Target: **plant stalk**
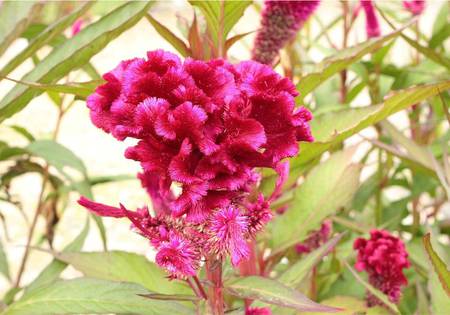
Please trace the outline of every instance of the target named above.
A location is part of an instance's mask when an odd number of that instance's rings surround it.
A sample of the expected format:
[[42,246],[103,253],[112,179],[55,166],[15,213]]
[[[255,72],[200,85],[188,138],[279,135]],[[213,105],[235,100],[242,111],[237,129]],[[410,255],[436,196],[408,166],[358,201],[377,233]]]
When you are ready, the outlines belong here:
[[224,315],[224,303],[223,294],[222,271],[222,260],[212,256],[206,260],[206,273],[207,279],[210,283],[208,291],[208,297],[210,309],[210,313],[213,315]]

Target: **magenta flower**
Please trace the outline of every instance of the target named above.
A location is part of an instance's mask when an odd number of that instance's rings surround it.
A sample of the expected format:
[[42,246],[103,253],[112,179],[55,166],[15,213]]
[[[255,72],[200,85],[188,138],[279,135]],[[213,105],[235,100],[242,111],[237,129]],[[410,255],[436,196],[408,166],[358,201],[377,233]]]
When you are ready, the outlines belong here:
[[265,64],[271,65],[275,60],[280,49],[284,47],[289,41],[293,39],[302,26],[316,9],[320,2],[319,0],[305,1],[274,1],[266,0],[264,9],[262,15],[261,26],[256,36],[252,53],[252,59]]
[[423,11],[425,8],[425,1],[423,0],[412,0],[410,1],[403,1],[403,6],[414,15],[420,15]]
[[369,38],[376,37],[380,36],[381,33],[377,15],[376,14],[375,9],[371,0],[361,0],[361,4],[364,10],[366,17],[366,29],[367,37]]
[[272,315],[271,309],[266,307],[250,307],[252,308],[247,308],[245,312],[245,315]]
[[[100,216],[127,217],[133,222],[133,229],[149,239],[158,252],[163,251],[156,263],[166,268],[173,276],[188,275],[197,268],[202,257],[231,255],[234,266],[248,255],[247,240],[255,235],[271,218],[269,203],[278,195],[288,173],[288,164],[281,160],[298,154],[298,141],[313,141],[308,123],[312,116],[306,108],[295,108],[294,98],[298,93],[290,80],[281,77],[269,67],[249,60],[233,66],[224,60],[201,61],[188,59],[183,62],[176,56],[160,50],[147,53],[147,58],[122,61],[116,69],[104,75],[105,82],[87,100],[92,122],[97,126],[120,140],[131,138],[138,139],[137,143],[126,150],[125,157],[140,162],[143,170],[138,176],[151,198],[156,216],[151,217],[147,210],[132,211],[96,204],[82,197],[79,203]],[[272,168],[280,174],[274,193],[267,201],[261,195],[255,201],[252,193],[257,187],[260,180],[259,167]],[[178,252],[173,261],[162,258],[172,251]],[[175,196],[171,189],[174,184],[181,188],[181,194]],[[193,268],[181,269],[177,267],[181,261]],[[191,255],[192,248],[198,250],[199,254]],[[176,237],[170,242],[167,234]]]
[[71,29],[71,35],[72,37],[79,33],[80,32],[82,27],[84,23],[83,19],[79,18],[72,24]]
[[[390,301],[397,303],[401,296],[401,287],[407,285],[408,282],[403,273],[403,269],[408,268],[410,265],[408,258],[408,254],[402,241],[385,230],[372,230],[370,233],[371,236],[369,240],[361,238],[356,239],[354,243],[354,247],[358,252],[358,256],[355,268],[360,272],[364,270],[368,273],[370,283],[388,296]],[[375,296],[369,295],[368,298],[369,307],[377,304],[382,305],[382,302],[378,300]]]
[[329,220],[325,220],[322,224],[320,229],[311,233],[310,234],[307,239],[300,243],[295,246],[296,252],[299,254],[309,253],[314,250],[318,248],[328,240],[331,234],[332,230],[332,222]]

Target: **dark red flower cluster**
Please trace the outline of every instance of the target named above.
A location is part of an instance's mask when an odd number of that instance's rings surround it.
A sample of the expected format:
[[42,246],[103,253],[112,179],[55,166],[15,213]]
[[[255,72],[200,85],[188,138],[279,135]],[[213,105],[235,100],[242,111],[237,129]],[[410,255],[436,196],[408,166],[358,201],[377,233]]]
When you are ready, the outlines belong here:
[[410,0],[408,1],[403,1],[403,6],[414,15],[419,15],[424,11],[425,7],[425,1],[423,0]]
[[[202,61],[186,59],[183,64],[177,56],[160,50],[147,53],[147,59],[135,59],[121,62],[117,68],[103,76],[107,83],[98,87],[87,101],[93,123],[118,139],[135,138],[139,142],[125,151],[126,157],[140,162],[144,172],[138,175],[152,199],[156,217],[151,217],[145,209],[133,213],[123,208],[104,207],[82,198],[80,203],[99,215],[122,217],[127,216],[139,232],[149,238],[158,251],[155,261],[176,276],[193,274],[202,256],[231,254],[233,264],[237,263],[248,254],[246,239],[258,231],[271,217],[268,201],[261,197],[249,201],[249,193],[257,186],[260,175],[255,168],[264,167],[273,168],[285,177],[287,163],[280,160],[298,154],[298,141],[312,141],[308,121],[312,118],[310,112],[304,108],[295,108],[294,98],[297,94],[295,87],[290,80],[281,77],[269,67],[252,61],[246,61],[234,66],[223,60]],[[177,196],[172,189],[174,185],[181,188],[181,193]]]
[[329,220],[325,220],[322,224],[319,230],[310,233],[307,239],[300,243],[295,246],[295,249],[298,254],[302,254],[309,253],[314,250],[318,248],[323,244],[327,242],[332,232],[332,222]]
[[[403,273],[403,269],[408,268],[410,265],[408,258],[408,254],[402,241],[385,230],[372,230],[370,234],[371,236],[369,240],[361,238],[356,239],[354,243],[354,249],[358,251],[357,261],[354,267],[359,271],[366,271],[369,276],[369,282],[375,287],[387,295],[392,302],[397,303],[401,296],[401,287],[407,285],[408,282]],[[370,295],[368,299],[369,307],[377,304],[382,305],[382,302],[375,297]]]
[[252,54],[252,59],[262,63],[271,65],[275,60],[280,49],[284,47],[288,42],[294,38],[297,33],[310,16],[316,9],[320,2],[319,0],[291,1],[280,1],[266,0],[264,9],[262,15],[261,26],[256,36]]

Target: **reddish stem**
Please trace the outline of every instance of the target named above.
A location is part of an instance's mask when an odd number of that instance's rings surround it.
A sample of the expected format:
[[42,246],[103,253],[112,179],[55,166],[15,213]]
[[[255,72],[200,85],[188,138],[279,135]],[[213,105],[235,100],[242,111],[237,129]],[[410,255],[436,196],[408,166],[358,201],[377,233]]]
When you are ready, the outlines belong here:
[[215,257],[209,257],[206,261],[206,275],[208,280],[211,284],[208,291],[208,298],[212,315],[223,315],[224,313],[223,285],[222,280],[222,260]]

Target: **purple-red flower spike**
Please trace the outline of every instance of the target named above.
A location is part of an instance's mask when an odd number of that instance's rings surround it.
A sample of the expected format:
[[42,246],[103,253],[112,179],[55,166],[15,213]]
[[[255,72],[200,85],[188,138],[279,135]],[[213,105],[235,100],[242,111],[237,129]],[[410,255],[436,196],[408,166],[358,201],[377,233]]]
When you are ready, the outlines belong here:
[[[408,258],[408,254],[403,243],[399,238],[392,235],[387,231],[383,230],[372,230],[370,233],[370,239],[359,238],[354,241],[354,248],[358,253],[357,261],[354,267],[359,271],[367,271],[369,278],[369,283],[387,295],[390,301],[397,303],[401,296],[401,290],[402,286],[406,286],[408,282],[407,279],[403,273],[403,269],[409,268],[410,264]],[[369,295],[368,300],[369,306],[377,305],[384,305],[375,296]]]
[[297,254],[304,254],[309,253],[314,250],[318,248],[323,244],[328,241],[331,235],[332,231],[332,224],[331,220],[325,220],[322,224],[320,229],[309,234],[308,238],[301,243],[297,244],[295,247]]
[[261,26],[256,36],[252,53],[252,59],[265,64],[272,65],[277,57],[279,50],[285,46],[288,42],[294,38],[299,30],[317,8],[320,2],[319,0],[291,1],[276,1],[266,0],[264,9],[262,15]]
[[361,4],[364,10],[366,17],[366,29],[367,37],[369,38],[376,37],[380,36],[381,33],[378,18],[376,14],[374,6],[371,0],[361,0]]
[[83,19],[79,18],[72,24],[71,29],[71,35],[72,37],[79,33],[81,30],[84,23]]
[[425,8],[425,1],[423,0],[411,0],[409,1],[403,1],[403,6],[414,15],[421,15]]
[[250,307],[246,309],[245,314],[246,315],[272,315],[271,309],[267,307]]
[[[294,98],[298,93],[290,80],[280,76],[269,67],[253,61],[246,61],[233,65],[224,60],[203,61],[187,59],[183,62],[176,55],[160,50],[148,52],[146,59],[137,58],[123,61],[113,70],[102,77],[107,81],[88,97],[87,102],[93,124],[119,139],[136,138],[138,143],[126,149],[125,157],[140,162],[143,170],[138,176],[151,198],[155,216],[151,216],[146,208],[135,211],[101,205],[83,198],[79,200],[81,204],[98,215],[129,218],[134,230],[149,239],[158,252],[156,261],[174,277],[189,276],[197,269],[202,258],[212,255],[222,256],[230,255],[232,263],[236,265],[248,256],[247,240],[255,235],[272,218],[269,203],[280,194],[281,187],[288,175],[288,164],[283,159],[298,154],[298,141],[313,141],[308,122],[312,119],[311,113],[303,107],[296,108]],[[275,191],[267,201],[261,194],[256,200],[250,199],[260,180],[259,167],[273,168],[279,175]],[[175,195],[171,189],[174,184],[182,189],[180,195]]]

